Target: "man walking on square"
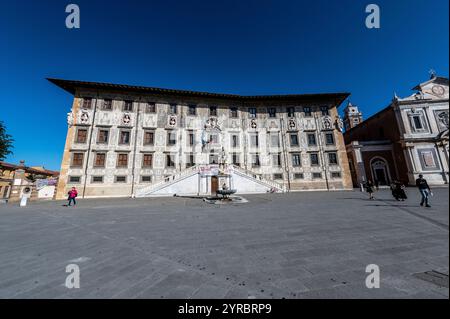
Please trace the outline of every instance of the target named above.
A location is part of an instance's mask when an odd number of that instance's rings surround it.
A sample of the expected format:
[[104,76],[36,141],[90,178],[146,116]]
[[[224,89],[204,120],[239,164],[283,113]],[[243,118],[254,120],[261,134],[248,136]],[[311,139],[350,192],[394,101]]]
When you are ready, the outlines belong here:
[[418,188],[420,192],[422,197],[421,201],[420,206],[423,206],[425,204],[426,207],[431,207],[429,204],[429,197],[431,193],[431,190],[426,180],[424,179],[422,174],[420,174],[418,179],[416,181],[416,185]]

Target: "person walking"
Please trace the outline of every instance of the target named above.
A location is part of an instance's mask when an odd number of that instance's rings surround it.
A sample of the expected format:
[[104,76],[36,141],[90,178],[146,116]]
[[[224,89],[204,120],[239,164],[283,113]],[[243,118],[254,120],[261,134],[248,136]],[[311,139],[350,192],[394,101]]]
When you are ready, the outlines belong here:
[[416,186],[417,186],[422,197],[420,204],[420,206],[423,206],[425,203],[425,207],[431,207],[431,205],[429,203],[429,197],[431,194],[431,190],[426,180],[427,179],[424,179],[422,174],[420,174],[418,179],[416,181]]
[[369,199],[372,200],[374,199],[373,192],[374,194],[374,185],[371,180],[368,180],[366,184],[366,190],[369,195]]
[[76,200],[75,198],[76,198],[78,194],[76,189],[77,188],[73,187],[72,188],[68,193],[68,205],[66,206],[71,206],[72,201],[75,207],[76,204]]
[[395,180],[391,185],[392,194],[394,198],[398,201],[403,201],[407,199],[407,196],[405,190],[405,186],[399,181]]

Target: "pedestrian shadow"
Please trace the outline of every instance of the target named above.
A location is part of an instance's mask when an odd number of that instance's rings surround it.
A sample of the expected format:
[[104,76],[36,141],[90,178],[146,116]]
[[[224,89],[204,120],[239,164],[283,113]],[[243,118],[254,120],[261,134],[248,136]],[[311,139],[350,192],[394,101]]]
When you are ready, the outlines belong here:
[[374,204],[372,205],[366,205],[364,206],[381,207],[390,207],[407,208],[405,207],[414,208],[418,208],[421,206],[415,205],[401,205],[385,204],[387,205],[379,204]]

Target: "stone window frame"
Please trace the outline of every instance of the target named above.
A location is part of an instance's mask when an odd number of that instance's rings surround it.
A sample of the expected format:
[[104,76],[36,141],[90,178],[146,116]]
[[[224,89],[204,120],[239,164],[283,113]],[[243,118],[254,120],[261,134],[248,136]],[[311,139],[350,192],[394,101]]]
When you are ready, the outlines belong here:
[[188,168],[192,167],[196,165],[195,162],[195,154],[192,152],[184,154],[186,155],[186,168]]
[[269,119],[270,118],[277,118],[277,111],[275,107],[268,107],[267,109]]
[[[270,141],[270,147],[275,148],[280,148],[281,146],[279,133],[277,132],[271,132],[269,133]],[[274,138],[276,138],[276,145],[274,145]]]
[[295,107],[293,106],[289,106],[291,107],[286,107],[286,112],[288,117],[291,118],[295,117],[295,112],[296,114]]
[[[84,162],[85,154],[84,152],[78,152],[74,151],[76,152],[72,152],[71,157],[71,162],[70,167],[73,168],[82,168],[84,166]],[[76,155],[81,155],[81,160],[79,159],[75,159]],[[77,162],[81,161],[80,164],[75,164],[74,162],[77,161]]]
[[[114,178],[114,183],[127,183],[127,176],[125,175],[115,175]],[[121,179],[119,182],[119,178],[122,179],[123,177],[123,182]]]
[[[274,167],[282,167],[282,154],[281,152],[271,153],[272,165]],[[277,157],[275,160],[275,156]]]
[[323,177],[323,176],[322,172],[312,172],[312,179],[322,179]]
[[[166,139],[166,146],[172,147],[177,145],[177,141],[178,135],[176,130],[167,130]],[[170,139],[174,136],[176,138],[172,139]],[[172,143],[173,142],[175,143]]]
[[[109,136],[110,130],[106,128],[98,128],[97,135],[97,144],[106,144],[106,146],[109,142]],[[106,140],[105,141],[101,141],[100,138],[101,135],[100,132],[103,131],[107,132],[106,136]]]
[[248,110],[248,117],[251,119],[256,119],[257,117],[257,108],[255,107],[249,107]]
[[272,176],[273,180],[284,180],[284,178],[283,173],[274,173]]
[[334,179],[338,179],[342,178],[342,176],[341,172],[331,172],[330,176],[332,176],[330,177]]
[[188,147],[192,147],[195,146],[195,142],[196,140],[195,135],[195,131],[193,130],[187,130],[187,145]]
[[[88,128],[84,127],[77,127],[76,131],[75,140],[74,142],[78,144],[86,144],[88,140],[89,131]],[[80,136],[80,131],[85,131],[84,140],[85,141],[81,141],[79,140]]]
[[[289,135],[289,143],[290,147],[299,147],[300,143],[299,139],[298,132],[290,132]],[[295,136],[296,141],[294,144],[292,141],[292,137]]]
[[[113,109],[113,99],[108,98],[104,98],[106,99],[103,99],[102,108],[100,108],[104,111],[112,111]],[[109,105],[109,107],[108,108],[105,106]]]
[[[81,182],[82,176],[76,175],[69,175],[68,178],[67,183],[70,184],[81,184]],[[73,178],[78,179],[78,181],[74,181],[72,180]]]
[[209,116],[213,117],[217,117],[218,115],[218,107],[214,105],[210,106],[209,107]]
[[[129,164],[129,158],[128,153],[119,153],[121,152],[117,153],[116,164],[116,168],[128,168]],[[122,164],[125,162],[123,159],[123,156],[125,155],[126,160],[126,164]]]
[[170,103],[169,106],[169,112],[167,112],[171,115],[177,115],[178,113],[178,105],[175,103]]
[[[319,153],[315,152],[310,152],[309,155],[310,162],[310,166],[314,166],[315,167],[320,166],[320,160]],[[317,160],[317,163],[313,163],[313,156],[316,156]],[[316,162],[315,160],[314,162]]]
[[124,100],[123,102],[122,111],[127,112],[133,112],[133,101],[131,100]]
[[189,104],[188,106],[187,113],[188,116],[196,116],[197,114],[197,105],[193,104]]
[[[421,109],[422,110],[412,110],[407,113],[408,117],[408,119],[412,134],[413,133],[429,133],[429,127],[427,122],[426,117],[425,111]],[[422,127],[423,128],[417,128],[416,125],[415,118],[418,118]]]
[[302,111],[303,109],[304,116],[308,118],[312,117],[312,107],[310,106],[303,106]]
[[[327,152],[327,157],[328,165],[339,165],[339,161],[338,154],[337,152]],[[335,162],[332,162],[330,156],[333,154],[335,157]]]
[[149,114],[153,114],[157,113],[157,107],[155,102],[146,102],[145,105],[144,113]]
[[87,97],[83,98],[82,104],[82,108],[85,109],[92,109],[93,99],[92,97]]
[[320,111],[322,116],[328,116],[330,115],[329,108],[328,106],[320,106]]
[[238,107],[230,107],[230,118],[239,118]]
[[[140,178],[140,182],[143,183],[152,183],[152,176],[150,175],[141,175]],[[144,181],[144,178],[148,178],[150,179],[146,181],[145,179]]]
[[[143,146],[154,146],[155,144],[155,130],[144,130],[143,135],[143,141],[142,139]],[[147,140],[147,134],[151,134],[152,135],[150,143],[148,140],[147,142]]]
[[[93,175],[91,178],[91,183],[94,184],[99,184],[104,183],[104,176],[102,175]],[[97,179],[97,181],[94,179],[98,178],[96,179],[101,178],[101,179],[99,182]]]
[[[240,166],[241,163],[240,158],[240,154],[235,152],[231,154],[232,156],[232,164],[236,166]],[[237,161],[234,160],[237,159]]]
[[294,173],[294,179],[298,180],[303,179],[304,179],[304,173]]
[[[208,163],[211,165],[215,165],[219,164],[220,158],[219,159],[219,154],[217,153],[212,153],[208,154]],[[216,158],[216,160],[212,162],[211,163],[211,158]]]
[[[301,153],[297,152],[298,153],[291,153],[291,162],[293,167],[301,167],[302,165]],[[298,163],[297,165],[296,160],[294,160],[294,157],[298,157]]]
[[[316,133],[310,132],[311,133],[307,133],[307,143],[309,147],[314,147],[318,145],[317,142],[317,137]],[[313,136],[314,138],[314,143],[312,144],[310,140],[310,136]]]
[[[440,162],[439,164],[437,153],[435,148],[418,148],[417,151],[417,155],[418,155],[422,170],[425,171],[438,171],[442,168],[440,168]],[[435,166],[433,167],[427,167],[423,158],[422,154],[426,152],[431,152],[432,156]]]
[[[154,162],[154,154],[152,153],[143,153],[142,156],[141,167],[144,169],[148,169],[153,168]],[[146,156],[147,157],[150,156],[150,164],[148,164],[148,160],[146,160]]]
[[166,168],[172,169],[176,167],[176,154],[174,153],[165,153],[166,156],[165,165]]
[[261,161],[260,154],[258,153],[252,153],[251,156],[251,167],[254,168],[260,168],[261,166]]
[[[329,146],[336,145],[336,140],[334,134],[334,132],[325,132],[324,135],[325,145]],[[329,144],[328,137],[331,136],[332,142],[330,143]]]
[[[94,164],[93,167],[96,168],[104,168],[106,164],[107,156],[107,152],[95,152],[94,160]],[[100,155],[104,155],[103,162],[103,164],[98,164],[98,156]]]
[[[230,140],[231,148],[235,149],[240,147],[240,134],[238,133],[232,133],[231,136]],[[236,137],[236,143],[233,142],[235,142],[234,137]]]
[[[118,136],[118,145],[130,145],[131,143],[131,130],[129,129],[120,129]],[[128,133],[128,141],[126,142],[122,142],[122,133]]]
[[[252,132],[254,133],[249,133],[249,137],[250,145],[251,148],[258,148],[259,146],[259,133],[257,132]],[[256,139],[254,140],[251,138],[255,137]],[[253,143],[254,142],[256,143]]]

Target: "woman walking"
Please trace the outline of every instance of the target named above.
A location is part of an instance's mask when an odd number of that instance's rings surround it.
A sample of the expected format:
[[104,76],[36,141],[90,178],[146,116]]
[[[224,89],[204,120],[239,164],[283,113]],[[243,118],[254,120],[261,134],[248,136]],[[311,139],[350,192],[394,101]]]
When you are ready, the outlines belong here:
[[374,200],[374,195],[373,197],[374,189],[374,185],[372,181],[371,180],[367,180],[369,181],[366,184],[366,190],[369,195],[369,199],[372,200]]
[[68,193],[68,205],[66,206],[71,206],[72,201],[75,207],[76,204],[76,202],[75,198],[76,198],[78,194],[76,189],[77,188],[73,187],[72,188]]

